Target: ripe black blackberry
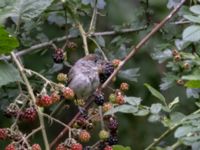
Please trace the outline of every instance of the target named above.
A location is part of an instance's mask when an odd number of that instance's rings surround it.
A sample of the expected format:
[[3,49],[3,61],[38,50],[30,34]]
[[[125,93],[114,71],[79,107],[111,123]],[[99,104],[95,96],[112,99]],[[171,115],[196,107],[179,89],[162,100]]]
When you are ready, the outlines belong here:
[[98,91],[99,92],[95,92],[94,95],[94,101],[97,105],[102,106],[103,105],[105,101],[104,94],[102,92]]
[[26,108],[25,110],[22,114],[21,118],[26,121],[30,121],[30,122],[35,120],[37,115],[36,109],[33,107],[28,107],[30,108]]
[[118,142],[118,137],[115,135],[111,135],[108,139],[107,141],[109,145],[116,145]]
[[116,118],[112,117],[109,119],[108,126],[108,128],[112,131],[110,132],[115,132],[118,128],[118,120],[117,122]]
[[102,83],[104,83],[109,77],[113,72],[114,70],[114,65],[110,62],[106,62],[106,63],[102,65],[102,69],[99,75],[100,81]]
[[65,55],[64,50],[60,48],[57,48],[54,52],[52,56],[55,63],[62,63],[64,61]]

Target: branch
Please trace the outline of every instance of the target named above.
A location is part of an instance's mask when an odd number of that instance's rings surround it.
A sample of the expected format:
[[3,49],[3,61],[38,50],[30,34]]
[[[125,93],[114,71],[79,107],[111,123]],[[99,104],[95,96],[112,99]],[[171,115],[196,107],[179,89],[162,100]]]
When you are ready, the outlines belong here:
[[[45,48],[50,46],[54,43],[59,42],[63,42],[67,40],[68,39],[72,39],[76,37],[68,36],[62,36],[50,41],[34,45],[29,48],[20,50],[20,51],[15,53],[16,56],[19,57],[17,56],[22,56],[34,51],[38,50],[42,48]],[[144,30],[148,27],[145,26],[143,27],[142,27],[135,29],[130,28],[126,29],[122,29],[121,31],[113,31],[97,32],[93,33],[89,36],[105,36],[121,34],[136,32],[143,30]],[[11,58],[10,54],[9,56],[2,56],[1,55],[0,60],[10,60]]]
[[78,26],[81,36],[83,40],[83,46],[85,53],[85,55],[88,55],[89,53],[87,41],[87,37],[82,25],[79,23],[78,22]]
[[[14,53],[15,52],[11,52],[11,56],[13,60],[17,66],[18,69],[23,80],[24,81],[27,88],[29,94],[33,102],[34,105],[36,103],[36,99],[34,95],[33,90],[27,78],[23,67],[22,66]],[[37,106],[38,105],[35,105],[37,109],[36,108],[39,118],[40,124],[42,128],[42,132],[43,138],[45,145],[46,150],[49,150],[49,145],[46,132],[45,129],[44,120],[40,110]]]
[[[116,76],[118,72],[133,55],[134,57],[134,54],[149,40],[163,25],[174,16],[186,0],[182,0],[169,14],[169,15],[165,17],[162,21],[153,28],[151,32],[146,35],[136,46],[136,47],[131,50],[131,51],[127,56],[119,65],[112,74],[107,80],[101,87],[101,89],[105,88],[112,80],[112,78]],[[50,147],[52,148],[54,144],[56,144],[59,139],[68,131],[67,128],[64,128],[56,138],[51,142]],[[71,126],[74,122],[80,115],[82,113],[78,112],[70,122],[68,125]],[[90,100],[85,107],[86,109],[91,105],[92,101]]]

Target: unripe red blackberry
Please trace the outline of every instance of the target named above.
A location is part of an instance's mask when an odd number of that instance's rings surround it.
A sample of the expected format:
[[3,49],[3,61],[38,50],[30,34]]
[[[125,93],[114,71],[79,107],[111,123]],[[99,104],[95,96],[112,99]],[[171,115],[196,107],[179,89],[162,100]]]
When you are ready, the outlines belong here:
[[6,139],[8,135],[7,136],[8,132],[8,129],[4,128],[0,128],[0,140],[5,140]]
[[74,91],[70,88],[69,87],[65,87],[63,90],[63,95],[65,98],[66,99],[73,99],[75,95]]
[[120,90],[125,91],[127,91],[129,89],[129,85],[127,83],[123,82],[122,84],[121,82],[120,89]]
[[65,144],[59,144],[56,148],[56,150],[69,150],[63,145]]
[[68,79],[67,74],[61,73],[60,72],[57,76],[57,80],[61,82],[66,82]]
[[116,145],[118,143],[118,139],[116,135],[110,135],[107,141],[109,144],[110,145]]
[[105,130],[101,130],[99,133],[99,138],[102,140],[108,139],[109,137],[109,132]]
[[112,62],[112,65],[113,63],[114,67],[118,67],[118,66],[121,62],[121,60],[119,59],[114,59]]
[[36,103],[38,106],[43,107],[47,107],[51,105],[52,104],[52,100],[50,96],[48,95],[42,95],[38,97]]
[[116,95],[116,99],[115,102],[120,105],[124,104],[125,103],[124,96],[122,95],[118,95],[117,97]]
[[5,148],[5,150],[17,150],[14,145],[15,144],[10,143],[12,144],[7,145]]
[[64,61],[65,55],[64,50],[60,48],[57,48],[54,52],[52,56],[53,56],[53,59],[55,63],[62,63]]
[[71,150],[83,150],[83,146],[79,143],[75,143],[71,145]]
[[28,107],[30,108],[26,108],[23,112],[21,116],[22,119],[26,121],[30,121],[30,122],[35,120],[37,116],[37,113],[35,108],[33,107]]
[[103,150],[113,150],[112,146],[107,145]]
[[60,101],[60,96],[58,92],[54,91],[51,95],[50,98],[51,96],[52,103],[56,103],[56,102]]
[[111,117],[109,120],[108,124],[108,128],[112,131],[116,131],[118,128],[118,122],[115,118]]
[[20,112],[20,111],[19,107],[15,104],[11,103],[6,109],[4,113],[6,117],[10,118],[13,117],[17,117],[17,116]]
[[105,101],[104,94],[102,92],[98,91],[99,92],[95,92],[94,97],[94,101],[97,105],[102,106],[103,105]]
[[89,132],[85,130],[81,130],[83,131],[80,131],[79,136],[80,141],[83,142],[88,142],[89,141],[91,137]]
[[106,63],[102,65],[102,69],[100,73],[99,74],[100,82],[103,83],[106,81],[113,72],[114,71],[114,67],[112,63],[110,62],[106,62]]
[[76,120],[77,125],[82,126],[84,126],[85,125],[87,120],[83,117],[82,116],[80,117]]
[[33,143],[32,148],[31,150],[42,150],[39,144],[34,144]]

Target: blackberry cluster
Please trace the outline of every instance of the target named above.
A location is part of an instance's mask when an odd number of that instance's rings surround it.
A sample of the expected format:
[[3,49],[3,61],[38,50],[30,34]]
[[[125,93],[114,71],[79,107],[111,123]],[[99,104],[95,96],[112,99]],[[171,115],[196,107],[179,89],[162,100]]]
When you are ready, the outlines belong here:
[[118,139],[117,135],[110,135],[109,139],[107,140],[109,145],[116,145],[118,143]]
[[97,105],[102,106],[103,105],[105,101],[104,94],[102,92],[98,91],[99,92],[94,93],[94,101]]
[[118,143],[117,131],[118,127],[118,121],[115,119],[117,118],[111,117],[110,116],[108,124],[107,125],[107,126],[110,131],[110,135],[107,141],[109,145],[114,145]]
[[64,55],[64,50],[60,48],[59,48],[55,50],[52,56],[55,63],[62,63],[64,61],[65,53]]
[[106,62],[106,63],[102,65],[102,72],[99,74],[100,82],[103,83],[106,81],[113,72],[114,70],[114,65],[110,62]]

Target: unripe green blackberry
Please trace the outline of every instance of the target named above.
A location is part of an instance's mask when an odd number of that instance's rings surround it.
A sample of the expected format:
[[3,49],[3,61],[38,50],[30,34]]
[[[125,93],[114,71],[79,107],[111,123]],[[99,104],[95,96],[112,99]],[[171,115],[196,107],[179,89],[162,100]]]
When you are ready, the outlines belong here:
[[109,95],[109,100],[111,103],[115,103],[116,97],[116,95],[112,93],[112,94]]
[[109,132],[105,130],[101,130],[99,133],[99,138],[102,140],[108,139],[109,137]]
[[67,74],[61,73],[60,72],[57,76],[57,80],[61,82],[63,82],[67,81],[68,77],[67,78]]

